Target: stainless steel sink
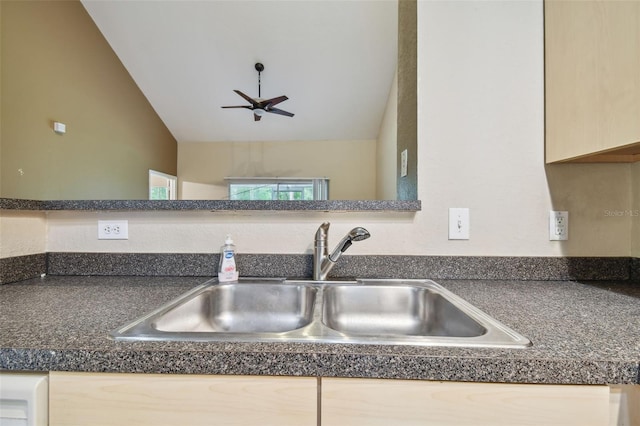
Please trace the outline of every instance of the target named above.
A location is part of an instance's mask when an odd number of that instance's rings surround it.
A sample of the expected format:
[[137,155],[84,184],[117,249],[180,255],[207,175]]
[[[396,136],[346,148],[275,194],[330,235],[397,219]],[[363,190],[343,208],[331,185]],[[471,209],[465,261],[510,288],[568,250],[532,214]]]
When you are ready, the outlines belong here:
[[487,332],[486,328],[466,314],[441,294],[424,287],[404,285],[351,286],[337,285],[325,289],[324,296],[323,324],[335,330],[349,335],[390,336],[433,336],[474,337],[481,336]]
[[250,333],[279,333],[297,329],[308,325],[313,319],[313,310],[317,289],[311,286],[272,284],[246,284],[229,284],[210,286],[196,294],[184,303],[179,304],[160,315],[152,322],[152,327],[162,332],[201,332]]
[[246,279],[234,284],[221,284],[214,280],[209,281],[162,307],[112,332],[111,337],[117,340],[214,341],[303,342],[437,346],[528,347],[530,341],[431,280],[389,280],[317,281],[274,279]]

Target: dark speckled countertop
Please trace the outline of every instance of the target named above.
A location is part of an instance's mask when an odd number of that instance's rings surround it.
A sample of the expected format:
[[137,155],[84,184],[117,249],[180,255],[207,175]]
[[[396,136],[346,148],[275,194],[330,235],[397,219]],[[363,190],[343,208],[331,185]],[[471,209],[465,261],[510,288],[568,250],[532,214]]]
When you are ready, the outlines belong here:
[[271,343],[117,342],[107,338],[108,332],[167,302],[207,279],[201,278],[146,277],[94,277],[50,276],[0,287],[0,370],[178,373],[367,377],[493,382],[586,384],[640,383],[640,284],[628,282],[584,284],[564,281],[435,280],[442,285],[532,340],[533,346],[526,349],[491,349],[333,344]]

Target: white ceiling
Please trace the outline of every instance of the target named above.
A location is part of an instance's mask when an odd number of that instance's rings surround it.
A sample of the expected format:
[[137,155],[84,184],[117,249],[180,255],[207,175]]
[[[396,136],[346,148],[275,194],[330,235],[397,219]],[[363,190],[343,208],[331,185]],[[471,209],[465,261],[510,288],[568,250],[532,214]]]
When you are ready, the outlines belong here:
[[[376,139],[395,72],[397,51],[397,0],[235,0],[231,1],[151,0],[81,0],[84,6],[133,78],[178,142],[332,140]],[[258,96],[256,61],[265,65],[262,75],[262,99],[285,95],[290,98],[277,107],[296,114],[292,118],[267,113],[260,122],[254,122],[252,112],[245,109],[221,109],[223,105],[249,105],[232,90],[237,89],[252,97]]]

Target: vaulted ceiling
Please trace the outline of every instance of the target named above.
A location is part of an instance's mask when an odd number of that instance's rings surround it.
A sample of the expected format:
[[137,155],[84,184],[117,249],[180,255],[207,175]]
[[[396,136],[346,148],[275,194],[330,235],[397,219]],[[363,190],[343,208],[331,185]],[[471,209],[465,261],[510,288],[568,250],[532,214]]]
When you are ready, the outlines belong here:
[[[178,142],[336,140],[376,139],[396,68],[397,44],[397,0],[273,0],[193,1],[189,0],[109,1],[82,0],[84,6],[133,78]],[[249,105],[232,90],[238,89],[252,97],[258,96],[256,62],[263,63],[261,95],[263,99],[284,95],[290,98],[277,106],[296,114],[291,118],[269,113],[256,123],[250,110],[243,109],[221,109],[223,105]]]

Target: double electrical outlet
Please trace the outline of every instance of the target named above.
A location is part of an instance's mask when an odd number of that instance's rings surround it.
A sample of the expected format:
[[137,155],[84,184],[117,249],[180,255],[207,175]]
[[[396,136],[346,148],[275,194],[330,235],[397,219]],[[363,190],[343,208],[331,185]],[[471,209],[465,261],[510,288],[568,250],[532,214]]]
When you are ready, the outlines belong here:
[[569,215],[567,211],[550,211],[549,222],[549,240],[554,241],[559,241],[568,240]]
[[124,240],[128,240],[128,220],[98,220],[98,239]]

